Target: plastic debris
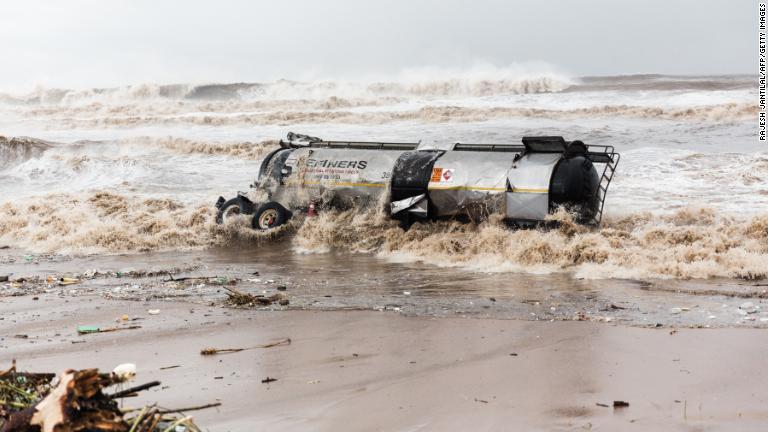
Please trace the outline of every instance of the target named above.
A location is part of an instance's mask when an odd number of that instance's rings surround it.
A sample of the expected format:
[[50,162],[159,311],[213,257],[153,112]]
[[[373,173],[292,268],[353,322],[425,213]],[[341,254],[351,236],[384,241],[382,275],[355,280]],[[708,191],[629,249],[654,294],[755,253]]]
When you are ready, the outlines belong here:
[[81,335],[86,334],[99,333],[112,332],[124,330],[140,329],[142,327],[137,325],[124,327],[111,327],[101,328],[97,326],[82,325],[77,327],[77,332]]
[[76,284],[80,282],[80,280],[73,278],[63,277],[58,280],[58,285],[63,286],[69,285]]
[[126,363],[117,366],[113,369],[112,373],[118,382],[127,382],[133,379],[136,375],[136,365],[131,363]]
[[160,310],[158,309],[150,309],[146,311],[150,315],[156,315],[160,314]]

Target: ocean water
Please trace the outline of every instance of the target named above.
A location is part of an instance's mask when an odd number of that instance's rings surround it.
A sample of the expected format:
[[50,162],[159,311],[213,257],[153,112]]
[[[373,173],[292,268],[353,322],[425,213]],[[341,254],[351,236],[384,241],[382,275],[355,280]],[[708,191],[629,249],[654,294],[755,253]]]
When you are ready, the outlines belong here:
[[[749,76],[679,76],[647,75],[584,77],[522,72],[513,68],[487,71],[429,71],[372,80],[211,84],[142,85],[72,90],[40,88],[27,95],[0,93],[0,243],[29,251],[64,254],[127,253],[197,248],[226,244],[249,247],[271,241],[290,242],[295,253],[359,252],[385,261],[418,261],[476,271],[545,273],[568,272],[583,278],[764,278],[768,269],[768,150],[757,139],[756,78]],[[458,142],[518,143],[523,135],[563,135],[567,139],[614,146],[623,156],[607,198],[602,228],[591,231],[566,222],[560,229],[511,231],[494,219],[478,226],[447,222],[419,225],[405,233],[380,214],[368,212],[328,212],[308,222],[297,221],[279,232],[266,236],[249,231],[245,225],[218,227],[213,222],[213,204],[219,195],[232,196],[253,181],[261,159],[289,130],[329,139]]]

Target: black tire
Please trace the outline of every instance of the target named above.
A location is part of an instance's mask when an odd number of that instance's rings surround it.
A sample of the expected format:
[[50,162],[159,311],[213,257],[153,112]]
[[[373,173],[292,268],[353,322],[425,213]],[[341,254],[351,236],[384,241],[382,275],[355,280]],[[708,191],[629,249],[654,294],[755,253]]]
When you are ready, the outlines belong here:
[[244,214],[253,214],[255,210],[253,203],[246,199],[238,196],[227,201],[219,208],[216,217],[216,224],[223,224],[229,217]]
[[277,202],[268,202],[258,207],[254,214],[252,222],[252,228],[259,230],[265,230],[277,227],[286,223],[290,216],[290,212]]

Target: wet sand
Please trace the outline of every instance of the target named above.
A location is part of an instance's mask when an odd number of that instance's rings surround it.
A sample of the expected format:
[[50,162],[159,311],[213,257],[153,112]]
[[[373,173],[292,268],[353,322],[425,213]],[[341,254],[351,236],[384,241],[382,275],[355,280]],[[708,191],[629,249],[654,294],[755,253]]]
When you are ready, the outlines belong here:
[[[765,332],[759,329],[651,329],[592,322],[559,322],[405,316],[391,312],[357,311],[260,311],[224,308],[183,302],[106,300],[93,294],[70,298],[44,293],[35,300],[33,296],[0,297],[0,365],[17,358],[21,369],[41,371],[93,367],[109,370],[122,362],[136,362],[139,372],[137,383],[162,380],[164,388],[144,393],[141,401],[126,400],[126,406],[152,401],[168,407],[191,406],[220,401],[223,407],[195,413],[197,421],[212,431],[291,430],[669,430],[765,430],[768,418],[765,359],[768,355]],[[141,325],[141,329],[82,336],[76,334],[77,324],[112,325],[124,314],[142,319],[130,323]],[[201,347],[246,347],[285,337],[292,338],[292,345],[209,357],[198,355]],[[597,403],[611,405],[615,399],[630,402],[628,408],[601,407]],[[147,315],[147,309],[160,308],[160,315]],[[266,377],[278,378],[274,383],[262,384]]]

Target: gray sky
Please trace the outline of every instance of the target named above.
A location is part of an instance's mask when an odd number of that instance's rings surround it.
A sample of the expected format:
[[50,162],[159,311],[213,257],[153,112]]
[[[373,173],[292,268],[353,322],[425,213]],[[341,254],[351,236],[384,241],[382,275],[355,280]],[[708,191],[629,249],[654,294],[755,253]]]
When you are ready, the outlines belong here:
[[182,0],[25,0],[0,3],[0,91],[29,91],[37,85],[65,87],[92,87],[148,82],[220,82],[343,77],[349,79],[375,75],[395,74],[404,68],[427,66],[461,68],[483,61],[500,67],[530,62],[544,62],[556,69],[576,76],[639,73],[706,74],[717,73],[753,73],[756,66],[757,3],[747,0],[618,1],[612,0],[554,1],[514,0],[395,0],[383,1],[337,0],[202,1]]

